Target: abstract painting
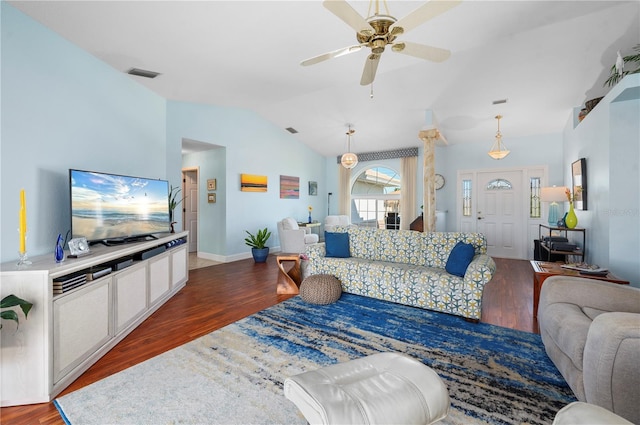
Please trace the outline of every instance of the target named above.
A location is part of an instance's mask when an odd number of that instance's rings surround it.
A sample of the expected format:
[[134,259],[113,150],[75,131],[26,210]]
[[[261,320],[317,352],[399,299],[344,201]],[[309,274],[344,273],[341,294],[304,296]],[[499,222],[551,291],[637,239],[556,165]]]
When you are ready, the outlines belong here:
[[280,199],[299,199],[299,177],[287,176],[280,175]]

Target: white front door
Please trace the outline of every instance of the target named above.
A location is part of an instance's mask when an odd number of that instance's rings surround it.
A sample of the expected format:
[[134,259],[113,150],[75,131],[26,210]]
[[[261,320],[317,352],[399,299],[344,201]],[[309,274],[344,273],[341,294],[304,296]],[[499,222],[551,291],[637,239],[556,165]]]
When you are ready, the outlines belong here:
[[524,192],[523,177],[523,172],[519,170],[512,171],[477,172],[477,201],[476,215],[477,231],[484,234],[487,240],[487,246],[488,254],[493,257],[512,258],[524,258],[523,252],[524,246],[523,241],[525,234],[523,210],[523,196]]
[[197,233],[198,225],[198,169],[185,169],[183,172],[183,193],[185,196],[183,203],[183,222],[184,230],[189,230],[189,252],[197,252],[198,242]]

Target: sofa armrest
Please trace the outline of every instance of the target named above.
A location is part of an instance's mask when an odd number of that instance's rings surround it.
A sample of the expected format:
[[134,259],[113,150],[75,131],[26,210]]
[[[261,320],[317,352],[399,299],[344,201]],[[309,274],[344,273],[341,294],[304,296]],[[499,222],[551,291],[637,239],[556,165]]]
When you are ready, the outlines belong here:
[[312,261],[315,259],[320,259],[325,257],[326,253],[325,247],[325,243],[321,242],[323,243],[312,244],[314,245],[308,245],[306,248],[306,254],[309,260]]
[[[558,303],[565,303],[574,304],[584,309],[600,312],[619,312],[640,313],[640,290],[627,285],[623,285],[592,279],[568,276],[551,276],[545,280],[541,290],[538,317],[547,305]],[[589,317],[595,317],[590,312]]]
[[466,288],[482,291],[484,287],[491,279],[496,269],[495,261],[487,254],[477,254],[470,263],[464,275],[464,283]]
[[640,399],[640,371],[638,364],[640,357],[640,314],[619,312],[598,314],[590,326],[584,350],[583,371],[583,376],[586,401],[608,409],[634,423],[640,423],[640,411],[637,404]]

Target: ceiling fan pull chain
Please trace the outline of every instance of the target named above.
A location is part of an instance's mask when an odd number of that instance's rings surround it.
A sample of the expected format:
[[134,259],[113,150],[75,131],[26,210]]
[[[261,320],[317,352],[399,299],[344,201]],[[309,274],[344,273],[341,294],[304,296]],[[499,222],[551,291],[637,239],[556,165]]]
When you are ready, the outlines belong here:
[[370,85],[370,99],[373,99],[374,98],[373,87],[373,81]]

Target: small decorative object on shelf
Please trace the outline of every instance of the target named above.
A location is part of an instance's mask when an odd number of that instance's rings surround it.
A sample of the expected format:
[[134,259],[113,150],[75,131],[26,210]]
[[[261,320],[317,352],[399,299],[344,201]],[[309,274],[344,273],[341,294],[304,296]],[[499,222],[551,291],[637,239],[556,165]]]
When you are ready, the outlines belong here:
[[308,209],[309,213],[308,218],[308,223],[312,223],[312,218],[311,213],[313,209],[312,206],[309,206]]
[[28,265],[32,263],[28,259],[26,248],[27,231],[26,214],[26,197],[25,190],[21,188],[20,195],[19,227],[18,229],[19,233],[19,259],[17,265]]
[[[565,194],[566,193],[569,204],[569,210],[565,218],[565,224],[567,228],[572,229],[576,227],[578,222],[578,219],[575,213],[573,204],[576,193],[572,194],[567,187]],[[577,185],[576,189],[580,187]]]
[[56,263],[60,263],[64,261],[65,257],[64,248],[63,249],[64,241],[61,234],[59,234],[57,240],[54,251],[54,258],[56,262]]

